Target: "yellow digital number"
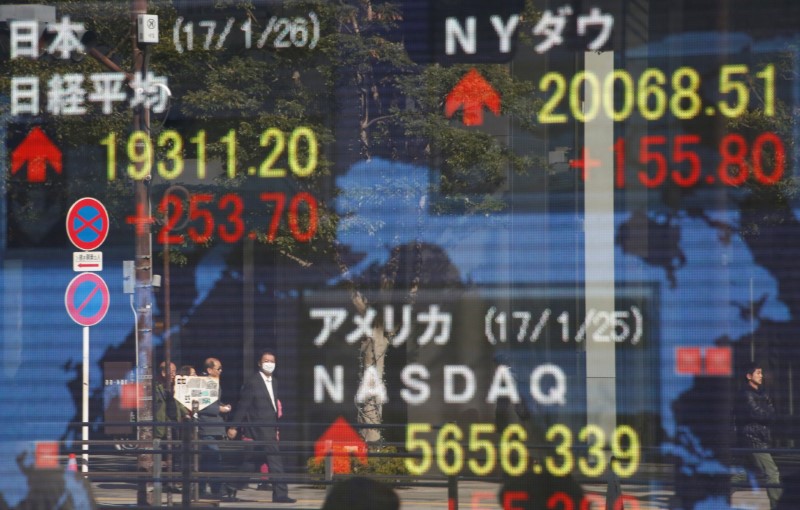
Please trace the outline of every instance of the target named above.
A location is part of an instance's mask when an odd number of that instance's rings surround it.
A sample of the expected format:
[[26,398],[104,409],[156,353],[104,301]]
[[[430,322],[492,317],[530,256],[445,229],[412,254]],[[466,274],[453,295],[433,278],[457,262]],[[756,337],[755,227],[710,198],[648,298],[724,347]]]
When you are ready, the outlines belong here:
[[417,476],[423,475],[431,468],[433,453],[432,448],[428,440],[415,438],[416,434],[428,434],[431,430],[431,425],[426,423],[412,423],[407,425],[406,446],[406,451],[411,452],[417,450],[421,450],[421,458],[405,458],[405,465],[410,474]]
[[[307,127],[301,126],[292,131],[288,143],[288,162],[293,174],[299,177],[305,177],[313,173],[317,166],[318,162],[318,142],[313,131]],[[299,156],[299,145],[302,140],[305,140],[306,150],[306,161],[305,165],[301,164]]]
[[[634,98],[635,94],[633,81],[629,73],[623,69],[615,69],[611,74],[606,77],[603,84],[603,104],[606,115],[615,122],[625,121],[631,115],[634,105]],[[616,109],[614,91],[617,83],[620,83],[622,88],[621,93],[622,102],[619,110]]]
[[138,130],[131,134],[128,140],[127,147],[127,152],[128,158],[131,163],[128,166],[128,173],[131,178],[135,180],[143,179],[150,175],[154,156],[152,142],[148,134],[144,131]]
[[[641,454],[640,442],[638,435],[634,429],[628,425],[620,425],[615,430],[611,442],[611,448],[614,458],[612,461],[612,468],[619,477],[631,477],[636,471],[640,462]],[[629,461],[628,466],[623,466],[621,461]],[[627,447],[623,446],[623,442],[627,444]]]
[[[593,73],[584,71],[580,71],[574,76],[570,86],[570,94],[569,101],[571,110],[576,120],[580,122],[590,122],[596,117],[599,111],[602,98],[600,94],[600,85],[597,76]],[[581,95],[581,86],[585,86],[585,93]],[[583,102],[580,100],[583,96]]]
[[493,442],[488,439],[480,439],[481,434],[492,434],[496,431],[494,424],[488,423],[478,424],[471,424],[470,430],[468,447],[470,452],[479,452],[483,449],[485,460],[482,465],[478,459],[470,458],[467,463],[471,472],[477,476],[483,476],[487,475],[493,470],[497,460],[497,453]]
[[739,79],[735,79],[735,75],[747,75],[748,69],[746,65],[742,64],[724,65],[720,67],[719,88],[720,94],[725,94],[734,93],[734,99],[730,102],[725,99],[720,99],[718,103],[719,110],[725,117],[737,117],[741,115],[745,112],[749,102],[749,91],[746,79],[746,76]]
[[165,156],[167,159],[172,161],[171,169],[162,161],[158,162],[157,167],[160,176],[165,179],[175,179],[182,173],[184,165],[183,156],[183,143],[182,138],[178,132],[174,130],[165,130],[159,136],[157,141],[158,147],[168,147]]
[[196,159],[197,178],[203,180],[206,175],[206,141],[207,139],[205,130],[199,130],[194,138],[193,136],[189,141],[197,145],[197,161]]
[[[463,448],[459,442],[463,437],[463,433],[459,426],[451,423],[442,427],[437,437],[436,448],[437,464],[442,473],[448,476],[456,475],[462,470],[464,462],[464,455]],[[452,463],[448,459],[448,452],[452,452]]]
[[549,72],[544,75],[540,81],[539,89],[543,92],[547,92],[551,88],[551,84],[555,86],[555,90],[553,95],[550,99],[546,100],[538,116],[539,122],[544,124],[553,123],[567,123],[567,118],[566,114],[554,113],[556,109],[566,93],[567,86],[565,78],[559,73],[555,72]]
[[774,64],[768,64],[760,71],[755,76],[764,80],[764,92],[763,96],[764,108],[764,114],[767,116],[775,116],[775,68]]
[[637,89],[637,105],[642,116],[647,120],[653,121],[661,118],[664,114],[666,110],[666,94],[662,87],[666,81],[664,73],[660,70],[656,68],[649,68],[644,71],[638,80]]
[[274,140],[274,146],[260,166],[259,169],[259,176],[267,178],[278,178],[286,176],[286,170],[282,168],[273,168],[273,166],[283,151],[285,146],[285,137],[282,131],[276,128],[272,127],[264,131],[260,138],[260,147],[269,147]]
[[112,132],[100,141],[100,144],[107,146],[107,177],[109,181],[114,181],[116,178],[116,134]]
[[236,136],[236,132],[234,129],[230,129],[227,134],[220,139],[221,142],[226,144],[227,148],[226,152],[227,156],[226,161],[226,165],[227,173],[229,178],[234,178],[236,174],[236,151],[237,147]]
[[687,120],[696,117],[700,110],[702,102],[701,98],[698,92],[701,80],[699,73],[693,68],[684,66],[677,69],[672,76],[672,82],[673,94],[670,100],[670,108],[673,115],[678,119]]
[[[607,461],[603,449],[605,445],[605,434],[601,427],[597,425],[590,424],[581,429],[578,436],[579,441],[588,443],[591,436],[594,440],[587,450],[587,458],[578,458],[578,467],[583,474],[588,477],[598,477],[602,475],[607,465]],[[588,460],[592,458],[596,459],[593,463]]]
[[[527,432],[523,427],[517,424],[511,424],[503,432],[500,439],[500,464],[504,472],[511,476],[520,476],[527,470],[529,453],[524,443],[527,439]],[[516,455],[516,462],[513,461],[514,452]]]
[[560,465],[556,463],[552,457],[548,456],[545,459],[545,465],[549,473],[555,476],[565,476],[571,472],[574,466],[574,458],[571,450],[572,444],[572,433],[568,427],[562,424],[555,424],[549,428],[546,434],[546,440],[550,442],[554,441],[558,435],[562,439],[555,449],[555,453],[564,459]]

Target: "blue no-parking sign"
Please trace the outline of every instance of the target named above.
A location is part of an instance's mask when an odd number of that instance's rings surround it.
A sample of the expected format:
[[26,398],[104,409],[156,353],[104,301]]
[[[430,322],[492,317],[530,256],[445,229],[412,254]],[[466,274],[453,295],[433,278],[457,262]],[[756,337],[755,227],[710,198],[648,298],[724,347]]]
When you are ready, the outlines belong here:
[[110,296],[108,288],[104,280],[98,275],[94,273],[82,273],[73,278],[66,289],[65,298],[65,305],[68,313],[75,322],[82,326],[93,326],[100,322],[109,310]]
[[109,217],[107,211],[101,202],[91,197],[85,197],[76,201],[71,207],[67,215],[66,227],[68,236],[73,245],[79,249],[86,251],[96,250],[105,240],[109,230]]

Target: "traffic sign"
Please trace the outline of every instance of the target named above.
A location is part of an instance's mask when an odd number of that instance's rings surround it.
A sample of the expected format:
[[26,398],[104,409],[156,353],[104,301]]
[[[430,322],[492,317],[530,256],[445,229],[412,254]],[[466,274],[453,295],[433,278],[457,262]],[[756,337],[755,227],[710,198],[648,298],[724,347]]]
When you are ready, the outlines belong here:
[[91,197],[85,197],[76,201],[69,210],[67,215],[66,226],[68,237],[76,248],[86,251],[96,250],[105,240],[109,230],[109,217],[107,211],[101,202]]
[[110,302],[110,296],[108,288],[104,280],[98,274],[88,272],[77,275],[68,285],[65,294],[65,305],[68,313],[75,322],[82,326],[92,326],[98,324],[104,317],[108,310]]
[[80,252],[73,252],[73,270],[77,272],[86,271],[102,271],[103,267],[103,252],[93,251],[82,251]]

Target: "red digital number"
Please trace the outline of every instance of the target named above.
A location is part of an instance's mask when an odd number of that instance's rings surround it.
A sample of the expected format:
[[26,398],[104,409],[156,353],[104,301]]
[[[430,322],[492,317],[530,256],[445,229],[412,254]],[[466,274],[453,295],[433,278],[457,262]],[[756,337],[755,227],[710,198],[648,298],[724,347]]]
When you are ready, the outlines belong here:
[[[744,183],[748,176],[748,170],[746,161],[747,149],[747,143],[742,135],[735,133],[729,133],[720,141],[719,151],[721,158],[718,168],[718,174],[721,181],[727,185],[732,186],[738,186]],[[732,167],[735,167],[735,173],[731,173]]]
[[214,220],[211,211],[203,208],[203,205],[213,203],[214,196],[210,194],[203,193],[190,196],[189,207],[189,221],[200,220],[203,227],[200,232],[193,226],[188,227],[188,233],[191,240],[199,244],[204,244],[210,240],[214,229]]
[[[786,153],[784,145],[779,136],[771,132],[764,132],[757,136],[750,146],[742,134],[730,133],[721,138],[718,148],[720,159],[717,169],[718,179],[724,184],[730,186],[740,186],[746,182],[752,169],[753,178],[759,183],[765,185],[774,185],[784,176],[786,165]],[[663,145],[665,150],[668,143],[667,137],[660,135],[651,135],[643,137],[639,140],[639,163],[647,168],[638,172],[639,180],[645,187],[654,188],[663,185],[668,175],[676,185],[686,188],[695,186],[700,180],[702,172],[702,164],[699,154],[689,146],[701,143],[700,136],[687,134],[675,136],[671,141],[671,162],[659,149]],[[626,147],[624,138],[620,138],[614,144],[613,149],[615,160],[615,187],[619,189],[626,185]],[[682,167],[668,171],[669,164]],[[714,182],[714,176],[708,176],[708,183]]]
[[[586,494],[581,501],[580,510],[593,510],[603,508],[605,505],[605,498],[599,494]],[[638,502],[637,504],[637,510],[638,508]]]
[[[243,216],[245,208],[242,198],[234,193],[224,194],[217,203],[211,193],[200,193],[189,196],[188,221],[192,222],[187,231],[190,241],[200,244],[208,243],[212,238],[215,230],[224,243],[235,243],[242,239],[246,228]],[[287,216],[290,233],[299,242],[309,242],[317,232],[319,221],[318,202],[312,194],[305,192],[299,192],[290,199]],[[157,236],[157,242],[164,244],[181,244],[186,240],[183,234],[173,234],[185,212],[183,201],[175,194],[168,194],[162,198],[159,209],[166,219]],[[266,192],[259,194],[262,201],[276,203],[268,226],[267,239],[271,242],[275,240],[286,206],[286,194],[279,192]],[[216,224],[214,212],[218,212],[224,214],[224,219]],[[307,220],[300,219],[307,214]]]
[[615,158],[615,186],[618,188],[624,188],[625,184],[625,138],[619,138],[615,143],[613,147]]
[[[759,184],[772,185],[778,182],[783,176],[785,169],[785,148],[782,141],[775,133],[765,132],[754,138],[750,152],[752,163],[753,176]],[[719,151],[721,159],[718,169],[719,178],[725,184],[733,186],[740,186],[748,179],[749,167],[747,160],[748,148],[745,138],[741,134],[732,133],[725,136],[720,142]],[[767,174],[764,168],[764,149],[767,144],[772,145],[774,161],[773,166]],[[731,173],[734,168],[736,173]]]
[[157,235],[157,242],[161,244],[169,244],[178,245],[184,243],[184,236],[179,234],[169,234],[177,225],[184,212],[184,208],[182,200],[177,196],[173,194],[166,194],[162,199],[159,205],[159,212],[165,216],[165,223]]
[[[318,206],[315,198],[310,194],[306,192],[300,192],[293,197],[290,203],[288,221],[289,221],[290,231],[295,239],[299,242],[307,242],[311,240],[316,232],[318,224]],[[299,218],[299,206],[302,201],[306,204],[308,211],[307,227],[305,231],[301,230]]]
[[[290,232],[297,242],[307,242],[311,240],[315,234],[318,226],[318,205],[316,199],[310,194],[306,192],[299,192],[290,200],[288,215],[288,221]],[[267,238],[270,242],[274,241],[285,208],[286,198],[285,193],[269,192],[265,192],[260,195],[261,200],[267,202],[275,202],[275,205],[267,234]],[[305,203],[308,210],[308,217],[306,230],[302,230],[300,224],[300,203]]]
[[[548,499],[546,504],[548,510],[574,510],[575,506],[575,502],[567,493],[559,491],[552,494]],[[579,500],[579,510],[593,510],[605,507],[605,498],[599,494],[586,494]],[[639,510],[640,506],[636,497],[628,495],[622,495],[614,501],[613,507],[606,510]],[[629,502],[628,506],[624,505]]]
[[696,152],[685,150],[684,146],[690,144],[696,144],[700,143],[700,137],[696,135],[677,135],[673,141],[673,150],[672,154],[673,162],[677,164],[686,161],[688,164],[688,171],[686,175],[677,170],[672,170],[672,179],[678,186],[685,187],[690,187],[696,184],[701,175],[701,164],[699,156]]
[[[547,502],[547,510],[574,510],[574,504],[571,497],[567,494],[563,492],[554,492],[550,497]],[[564,506],[556,507],[560,504]]]
[[285,204],[285,193],[269,192],[263,192],[260,196],[261,200],[267,202],[275,202],[275,208],[273,211],[272,216],[267,234],[267,238],[270,242],[274,241],[276,236]]
[[647,170],[643,170],[639,171],[639,178],[642,184],[649,188],[653,188],[663,184],[668,172],[666,156],[659,152],[650,151],[651,145],[666,145],[666,137],[659,135],[651,135],[640,138],[639,155],[639,160],[643,165],[648,166],[651,162],[655,163],[655,175],[651,178]]
[[226,225],[222,224],[218,225],[218,232],[221,239],[227,243],[234,243],[240,240],[244,233],[245,227],[242,217],[242,213],[244,209],[243,201],[239,196],[233,193],[229,193],[222,196],[219,202],[219,211],[226,211],[230,205],[232,211],[225,217],[231,226],[230,230]]
[[[775,133],[769,132],[764,132],[755,139],[752,146],[753,172],[755,179],[762,184],[769,185],[775,184],[782,178],[785,168],[785,149],[781,140]],[[774,152],[774,165],[770,175],[764,173],[762,158],[763,156],[762,152],[765,144],[772,144]]]

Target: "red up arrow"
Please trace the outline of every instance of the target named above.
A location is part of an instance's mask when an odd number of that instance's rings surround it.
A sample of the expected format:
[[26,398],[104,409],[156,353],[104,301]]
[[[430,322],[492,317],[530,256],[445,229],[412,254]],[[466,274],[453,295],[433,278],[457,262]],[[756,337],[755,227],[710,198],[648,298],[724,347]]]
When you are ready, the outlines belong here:
[[499,95],[491,85],[473,68],[460,80],[447,96],[445,104],[445,114],[449,119],[463,104],[463,123],[467,126],[481,125],[483,121],[483,106],[487,107],[496,115],[500,114],[501,99]]
[[48,162],[59,175],[62,171],[62,153],[39,127],[34,127],[12,153],[11,173],[16,174],[27,162],[27,181],[34,183],[44,182],[46,178],[46,166]]
[[355,431],[343,417],[338,417],[333,423],[322,435],[315,443],[315,459],[322,460],[330,453],[334,456],[334,473],[351,473],[349,458],[349,454],[354,454],[365,464],[367,460],[366,444],[359,434]]

